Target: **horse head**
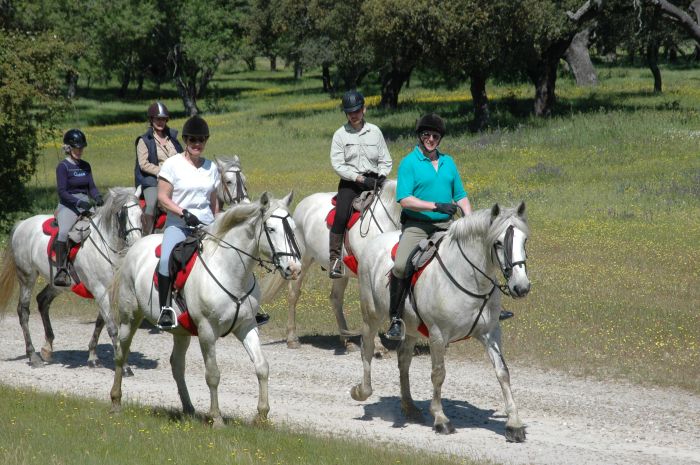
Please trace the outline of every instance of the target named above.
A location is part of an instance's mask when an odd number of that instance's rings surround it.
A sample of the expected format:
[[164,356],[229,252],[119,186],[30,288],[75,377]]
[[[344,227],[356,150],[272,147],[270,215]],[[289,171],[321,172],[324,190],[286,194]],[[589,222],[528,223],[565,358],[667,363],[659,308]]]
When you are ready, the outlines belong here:
[[296,223],[288,211],[294,194],[291,192],[281,200],[272,199],[265,191],[260,198],[260,207],[263,220],[263,228],[267,241],[261,241],[260,252],[268,257],[284,279],[297,279],[301,271],[301,257],[295,236]]
[[130,246],[142,236],[142,231],[141,218],[142,212],[134,188],[126,187],[114,187],[109,189],[109,193],[106,198],[104,206],[99,209],[98,215],[102,217],[108,234],[114,235],[120,243],[119,249],[123,248],[123,245]]
[[226,157],[216,158],[216,162],[220,173],[221,181],[217,191],[217,196],[221,204],[228,204],[233,205],[241,203],[250,203],[246,186],[246,179],[242,171],[239,156],[235,155],[232,157]]
[[488,240],[505,279],[511,296],[517,298],[526,296],[530,289],[530,281],[527,274],[526,261],[527,257],[525,247],[529,232],[525,211],[525,203],[521,202],[517,208],[507,209],[501,209],[496,203],[491,210],[491,223],[488,235]]

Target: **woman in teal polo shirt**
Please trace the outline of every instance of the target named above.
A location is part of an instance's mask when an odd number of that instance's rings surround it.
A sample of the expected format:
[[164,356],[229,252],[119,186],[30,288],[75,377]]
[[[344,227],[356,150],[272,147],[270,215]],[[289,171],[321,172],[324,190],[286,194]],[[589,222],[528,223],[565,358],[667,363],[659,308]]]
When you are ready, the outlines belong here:
[[402,229],[393,269],[390,278],[390,303],[391,325],[385,336],[390,339],[401,340],[404,334],[401,317],[407,288],[410,278],[407,274],[407,264],[411,254],[421,240],[428,237],[437,230],[446,230],[459,205],[465,215],[470,214],[472,209],[455,163],[450,155],[438,151],[438,147],[445,134],[445,124],[443,119],[434,112],[422,116],[417,122],[416,127],[418,143],[412,152],[405,156],[399,165],[396,198],[402,207]]

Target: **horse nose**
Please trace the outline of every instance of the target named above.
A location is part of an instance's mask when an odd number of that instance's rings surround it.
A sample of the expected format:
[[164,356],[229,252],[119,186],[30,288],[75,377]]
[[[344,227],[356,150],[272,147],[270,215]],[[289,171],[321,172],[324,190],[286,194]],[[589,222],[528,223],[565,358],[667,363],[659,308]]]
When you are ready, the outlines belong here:
[[285,277],[288,277],[288,279],[297,280],[300,275],[301,270],[301,266],[299,262],[295,260],[295,261],[286,267],[284,271],[285,271]]
[[522,297],[526,296],[529,292],[530,288],[530,284],[529,281],[526,285],[522,285],[516,284],[513,289],[517,297]]

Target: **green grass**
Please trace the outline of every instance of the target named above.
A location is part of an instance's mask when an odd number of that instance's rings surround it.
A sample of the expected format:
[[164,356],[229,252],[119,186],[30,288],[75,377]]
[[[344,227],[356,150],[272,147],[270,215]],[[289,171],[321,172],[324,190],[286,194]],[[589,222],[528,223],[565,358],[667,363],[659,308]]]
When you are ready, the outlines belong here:
[[0,409],[3,413],[0,419],[0,463],[10,465],[79,465],[170,464],[175,465],[204,464],[265,464],[276,465],[333,464],[364,465],[368,464],[439,465],[475,463],[456,457],[400,452],[388,447],[368,447],[366,443],[316,437],[290,432],[283,428],[266,425],[249,425],[230,418],[225,429],[213,429],[200,418],[182,417],[173,412],[126,405],[119,415],[107,414],[108,405],[103,402],[76,400],[60,394],[48,395],[32,391],[11,389],[0,386]]
[[[558,107],[554,116],[545,120],[529,117],[533,88],[526,84],[489,84],[494,126],[480,135],[469,132],[469,88],[449,89],[424,87],[417,76],[403,93],[399,111],[389,112],[374,108],[379,99],[370,89],[368,119],[383,129],[396,164],[413,147],[413,121],[424,111],[435,110],[447,118],[449,133],[441,147],[455,157],[473,204],[484,209],[497,202],[508,206],[526,200],[532,232],[528,247],[532,292],[525,300],[503,302],[518,316],[504,324],[505,355],[511,366],[528,363],[582,375],[700,391],[700,267],[700,157],[697,150],[700,138],[699,89],[700,71],[664,69],[664,94],[653,94],[651,77],[645,69],[600,68],[601,85],[593,88],[577,88],[569,78],[557,82]],[[217,77],[211,107],[227,112],[206,115],[212,132],[206,156],[240,154],[253,196],[267,189],[279,197],[294,189],[296,201],[314,192],[335,190],[338,181],[328,161],[331,135],[345,120],[335,99],[321,92],[319,73],[309,73],[298,83],[286,72],[232,72]],[[89,142],[84,158],[92,164],[98,186],[133,184],[134,140],[147,126],[141,118],[150,100],[115,102],[105,89],[93,89],[88,98],[80,98],[66,128],[88,121],[94,124],[85,128]],[[306,284],[297,314],[300,334],[335,334],[336,326],[328,304],[329,283],[316,268]],[[57,144],[48,144],[32,186],[37,195],[36,210],[51,210],[55,204],[54,167],[60,157]],[[281,298],[267,308],[274,318],[264,331],[270,336],[284,337],[287,303]],[[357,328],[360,322],[356,285],[350,285],[346,305],[350,325]],[[159,90],[147,89],[149,99],[162,94],[176,115],[183,112],[170,87]],[[451,353],[470,357],[482,351],[475,343],[453,344]],[[117,121],[138,121],[100,126],[96,115],[117,113]],[[94,313],[92,304],[80,303],[79,310]],[[170,125],[180,129],[185,119],[175,118]]]

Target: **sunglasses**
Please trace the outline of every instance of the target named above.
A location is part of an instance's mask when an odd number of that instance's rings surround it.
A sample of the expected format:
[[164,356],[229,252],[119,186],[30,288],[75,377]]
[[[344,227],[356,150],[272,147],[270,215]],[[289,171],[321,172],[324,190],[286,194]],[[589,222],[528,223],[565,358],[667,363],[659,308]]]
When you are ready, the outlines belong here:
[[420,134],[421,139],[427,139],[431,138],[435,140],[440,140],[442,136],[438,133],[436,133],[425,131]]
[[188,142],[195,144],[202,144],[206,142],[208,138],[206,137],[199,137],[191,136],[187,138]]

